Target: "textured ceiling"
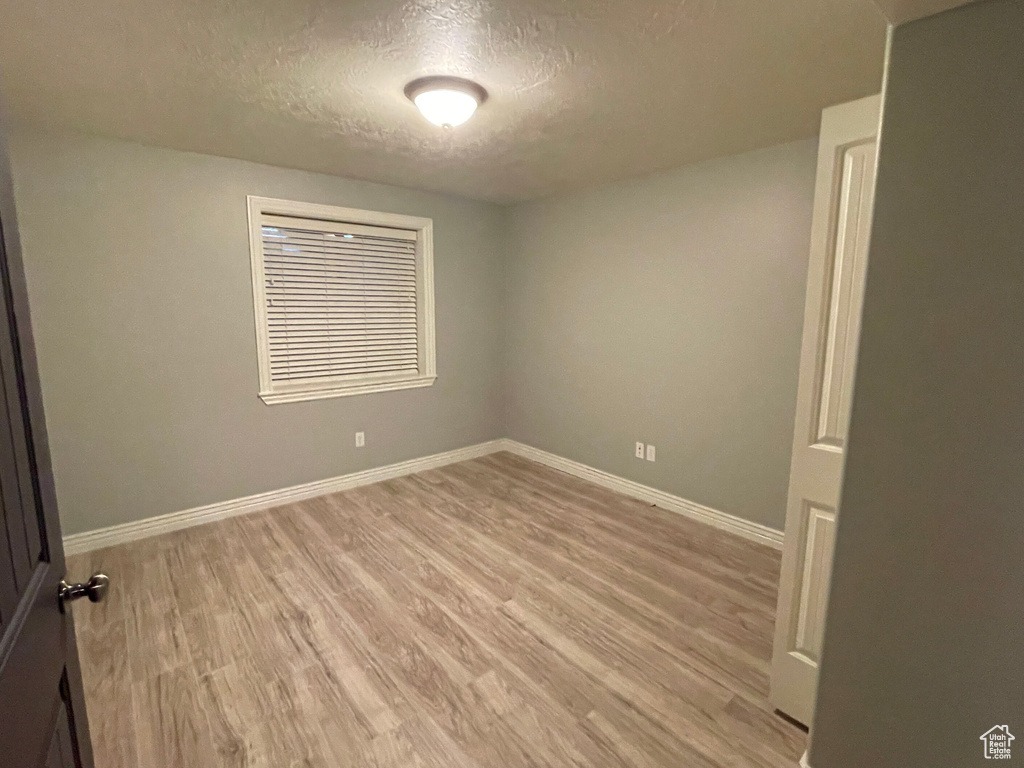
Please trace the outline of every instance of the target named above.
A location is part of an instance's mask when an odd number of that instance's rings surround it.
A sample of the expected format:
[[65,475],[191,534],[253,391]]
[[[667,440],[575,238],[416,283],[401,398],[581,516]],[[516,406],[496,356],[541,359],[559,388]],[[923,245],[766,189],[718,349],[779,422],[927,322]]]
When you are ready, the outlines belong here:
[[[500,201],[515,201],[817,134],[821,108],[880,89],[885,33],[884,18],[870,0],[323,0],[0,0],[0,67],[5,92],[16,118],[158,145]],[[489,89],[490,99],[467,125],[447,132],[427,124],[402,94],[407,81],[426,74],[452,74],[474,79]]]
[[874,0],[887,19],[895,24],[899,24],[938,13],[966,4],[972,0]]

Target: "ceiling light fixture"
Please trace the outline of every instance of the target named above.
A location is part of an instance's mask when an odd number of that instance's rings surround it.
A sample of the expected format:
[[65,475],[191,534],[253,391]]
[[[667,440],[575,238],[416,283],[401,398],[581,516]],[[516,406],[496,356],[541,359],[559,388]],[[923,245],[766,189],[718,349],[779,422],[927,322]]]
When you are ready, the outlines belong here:
[[412,100],[424,118],[435,125],[447,128],[459,126],[470,119],[480,104],[486,101],[488,95],[485,89],[474,82],[460,78],[443,76],[432,76],[420,78],[409,83],[405,89],[406,96]]

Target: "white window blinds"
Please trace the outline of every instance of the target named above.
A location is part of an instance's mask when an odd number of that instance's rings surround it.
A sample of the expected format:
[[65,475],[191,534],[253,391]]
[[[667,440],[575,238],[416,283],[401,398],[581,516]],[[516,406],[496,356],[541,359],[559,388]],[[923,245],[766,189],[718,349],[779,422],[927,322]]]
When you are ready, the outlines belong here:
[[[254,289],[258,280],[262,306],[257,306],[257,319],[262,319],[261,350],[261,394],[268,403],[335,396],[425,385],[433,382],[433,349],[428,350],[427,317],[426,272],[424,238],[430,235],[429,228],[411,228],[281,214],[263,208],[258,215],[259,269],[254,271]],[[357,212],[363,220],[378,216],[369,212]]]

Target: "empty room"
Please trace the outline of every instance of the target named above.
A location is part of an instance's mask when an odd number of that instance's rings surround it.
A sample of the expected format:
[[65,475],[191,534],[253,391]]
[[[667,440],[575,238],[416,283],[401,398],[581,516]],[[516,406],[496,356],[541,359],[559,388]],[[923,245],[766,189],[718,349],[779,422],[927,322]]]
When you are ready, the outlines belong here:
[[1020,0],[375,0],[103,0],[0,3],[0,437],[0,768],[960,768],[1013,758],[1024,723],[1024,397],[1024,140],[1024,3]]

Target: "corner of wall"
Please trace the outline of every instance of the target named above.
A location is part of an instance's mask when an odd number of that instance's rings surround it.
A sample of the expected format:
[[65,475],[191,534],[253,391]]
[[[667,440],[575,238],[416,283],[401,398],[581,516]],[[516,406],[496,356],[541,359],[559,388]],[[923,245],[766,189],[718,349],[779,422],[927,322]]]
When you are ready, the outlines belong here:
[[511,401],[510,320],[510,310],[512,305],[511,292],[511,270],[516,247],[513,243],[513,217],[517,204],[512,203],[499,206],[499,238],[501,245],[501,267],[500,353],[501,399],[501,415],[500,420],[502,437],[507,438],[512,437],[511,420]]

